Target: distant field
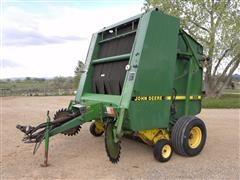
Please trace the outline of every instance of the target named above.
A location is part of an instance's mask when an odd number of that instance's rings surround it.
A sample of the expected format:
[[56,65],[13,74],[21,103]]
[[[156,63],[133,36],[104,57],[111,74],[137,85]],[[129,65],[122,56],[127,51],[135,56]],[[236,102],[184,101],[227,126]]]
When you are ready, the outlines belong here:
[[240,89],[226,89],[224,92],[224,94],[240,94]]
[[52,79],[36,78],[31,78],[20,80],[0,80],[0,88],[1,96],[42,96],[63,95],[72,95],[74,91],[73,82],[74,81],[73,77],[57,77]]
[[[31,79],[17,80],[8,80],[10,81],[4,80],[0,80],[0,88],[1,92],[0,96],[42,96],[65,95],[74,95],[74,91],[73,84],[73,78],[71,77],[65,78],[61,77],[57,77],[53,79],[29,78]],[[223,96],[219,99],[215,98],[205,98],[202,102],[203,108],[240,108],[240,90],[238,89],[226,89]]]
[[235,92],[230,94],[229,91],[226,95],[225,93],[221,98],[207,98],[203,99],[202,104],[203,108],[240,108],[240,93]]

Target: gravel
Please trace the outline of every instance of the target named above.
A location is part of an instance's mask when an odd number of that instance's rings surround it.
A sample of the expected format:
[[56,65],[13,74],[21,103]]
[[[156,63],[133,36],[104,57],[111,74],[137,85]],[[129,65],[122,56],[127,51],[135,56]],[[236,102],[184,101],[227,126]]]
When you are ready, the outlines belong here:
[[121,144],[122,148],[120,162],[116,165],[110,163],[105,152],[103,137],[93,137],[89,132],[89,123],[84,125],[79,135],[72,137],[67,137],[63,135],[58,135],[50,139],[50,143],[49,160],[50,166],[46,168],[39,167],[43,160],[43,156],[44,146],[42,145],[34,157],[32,154],[33,144],[25,144],[21,142],[23,134],[15,128],[16,124],[35,125],[46,120],[46,111],[50,110],[52,117],[54,112],[63,107],[67,107],[69,102],[73,97],[68,96],[64,97],[2,97],[1,126],[1,159],[0,163],[1,169],[1,179],[101,179],[240,179],[240,155],[239,146],[240,140],[239,133],[240,109],[203,109],[198,116],[205,121],[207,129],[207,139],[206,144],[202,152],[197,156],[189,158],[180,156],[174,153],[170,161],[166,163],[160,163],[155,160],[153,156],[151,147],[135,141],[123,138]]

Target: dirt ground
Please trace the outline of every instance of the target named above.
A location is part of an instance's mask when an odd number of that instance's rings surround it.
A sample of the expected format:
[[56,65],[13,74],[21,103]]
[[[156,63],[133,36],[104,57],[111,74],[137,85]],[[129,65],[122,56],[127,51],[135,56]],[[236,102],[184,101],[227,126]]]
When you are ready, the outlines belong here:
[[23,134],[15,128],[16,124],[35,125],[46,120],[46,111],[50,109],[51,117],[57,109],[68,106],[68,101],[74,97],[66,96],[68,97],[5,97],[1,99],[1,179],[191,179],[240,179],[240,153],[239,149],[240,145],[239,129],[240,113],[240,109],[218,110],[214,109],[208,110],[204,109],[199,116],[205,121],[208,133],[205,147],[200,155],[190,158],[184,157],[174,154],[169,162],[165,163],[160,163],[155,160],[152,153],[152,148],[144,144],[127,139],[123,139],[121,144],[122,148],[120,161],[117,165],[111,164],[106,155],[105,150],[103,137],[95,138],[89,132],[89,123],[84,125],[79,135],[72,137],[67,137],[63,135],[58,135],[50,139],[50,148],[49,161],[51,165],[46,168],[39,167],[43,160],[43,155],[44,145],[40,147],[36,155],[32,156],[33,144],[24,144],[21,140]]

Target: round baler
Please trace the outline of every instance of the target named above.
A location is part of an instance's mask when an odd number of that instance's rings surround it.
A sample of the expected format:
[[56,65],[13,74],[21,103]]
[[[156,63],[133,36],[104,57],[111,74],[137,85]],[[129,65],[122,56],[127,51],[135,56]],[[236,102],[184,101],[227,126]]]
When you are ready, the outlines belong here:
[[120,159],[121,141],[123,136],[131,137],[153,146],[153,153],[156,160],[163,162],[168,161],[171,157],[173,151],[184,156],[194,156],[200,153],[204,146],[206,139],[206,128],[203,121],[194,115],[200,114],[201,108],[202,90],[203,58],[203,47],[184,31],[180,27],[179,19],[162,13],[162,12],[155,9],[104,28],[98,32],[93,34],[89,48],[85,64],[85,68],[83,72],[75,99],[71,101],[68,107],[57,111],[52,121],[48,115],[47,122],[36,127],[28,126],[16,126],[26,134],[25,141],[37,143],[33,152],[35,152],[40,143],[45,139],[45,165],[47,165],[47,157],[49,138],[59,133],[71,136],[77,134],[84,123],[93,121],[90,127],[90,133],[95,137],[99,137],[104,134],[105,138],[105,148],[110,161],[116,164]]

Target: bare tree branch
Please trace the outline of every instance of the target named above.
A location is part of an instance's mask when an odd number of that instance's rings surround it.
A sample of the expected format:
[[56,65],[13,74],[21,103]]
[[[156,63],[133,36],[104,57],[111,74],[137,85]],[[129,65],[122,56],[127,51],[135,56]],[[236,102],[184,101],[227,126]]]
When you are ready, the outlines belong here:
[[226,49],[220,58],[219,58],[217,63],[215,67],[214,68],[213,76],[215,76],[219,66],[222,60],[227,54],[231,49],[229,48],[227,49]]
[[218,90],[218,96],[221,96],[222,92],[225,88],[226,86],[230,81],[232,77],[232,75],[239,65],[240,63],[240,59],[239,57],[236,61],[236,62],[232,68],[231,68],[229,73],[227,77],[225,78],[224,82],[220,88]]
[[216,89],[218,85],[222,80],[223,82],[223,80],[227,73],[230,67],[234,64],[235,67],[235,63],[236,65],[238,60],[239,62],[240,57],[240,53],[234,57],[228,64],[224,70],[221,75],[217,80],[215,83],[215,84]]
[[211,32],[206,28],[200,25],[199,23],[189,20],[189,22],[190,22],[199,28],[209,33]]

